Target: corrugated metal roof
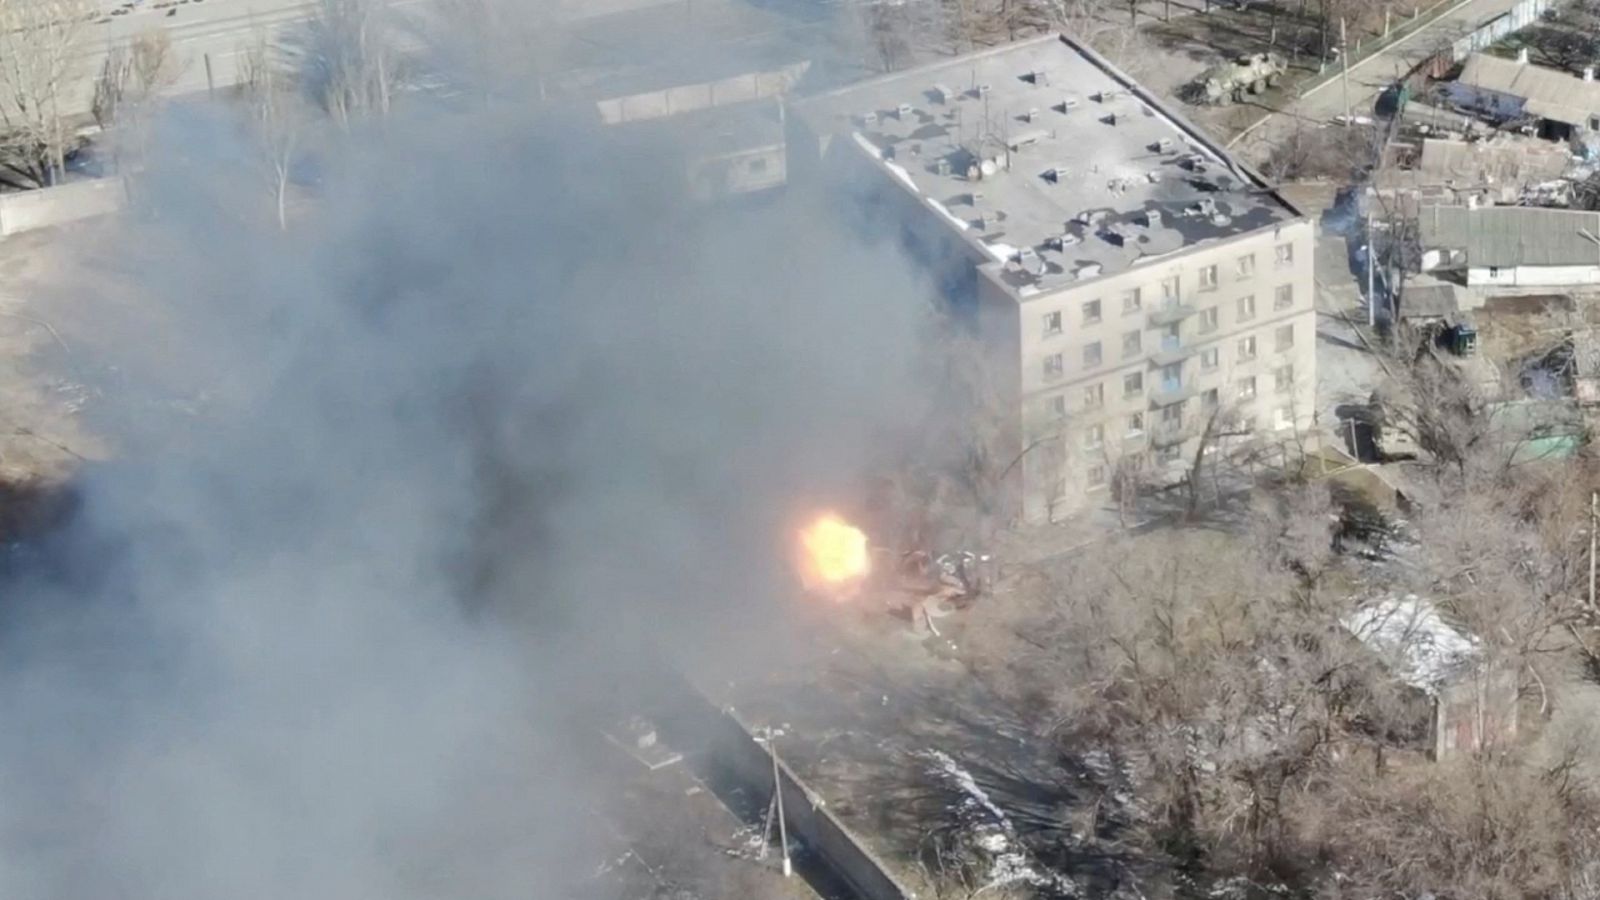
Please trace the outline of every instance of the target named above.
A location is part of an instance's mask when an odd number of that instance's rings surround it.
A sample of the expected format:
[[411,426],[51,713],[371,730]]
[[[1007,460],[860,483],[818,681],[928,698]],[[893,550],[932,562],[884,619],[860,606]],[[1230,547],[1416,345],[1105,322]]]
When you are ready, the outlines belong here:
[[1587,123],[1590,116],[1600,115],[1600,81],[1589,81],[1562,71],[1477,53],[1468,57],[1458,82],[1525,99],[1525,109],[1534,115],[1568,124],[1579,125]]
[[1474,209],[1458,206],[1431,206],[1420,209],[1419,236],[1424,248],[1465,250],[1467,264],[1473,266],[1560,265],[1600,264],[1600,212],[1578,211],[1528,207],[1485,207]]

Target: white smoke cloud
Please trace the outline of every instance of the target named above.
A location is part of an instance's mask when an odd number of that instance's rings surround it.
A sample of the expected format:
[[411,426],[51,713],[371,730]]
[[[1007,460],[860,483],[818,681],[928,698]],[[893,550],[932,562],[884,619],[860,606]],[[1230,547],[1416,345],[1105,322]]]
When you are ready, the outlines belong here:
[[[107,395],[96,420],[122,448],[118,460],[83,472],[71,520],[21,557],[0,592],[0,896],[22,900],[99,897],[276,898],[540,897],[562,894],[586,838],[584,786],[569,763],[595,747],[582,717],[606,692],[604,663],[637,631],[657,636],[782,617],[784,532],[809,505],[850,494],[919,399],[910,375],[925,294],[888,246],[841,228],[825,199],[802,194],[718,211],[689,204],[651,161],[670,147],[611,144],[586,125],[507,110],[437,112],[403,107],[387,125],[322,145],[323,186],[286,235],[269,222],[265,189],[250,181],[226,121],[190,111],[167,120],[139,208],[95,241],[81,301],[107,313],[71,336],[117,366],[124,389]],[[200,398],[198,415],[150,398]]]

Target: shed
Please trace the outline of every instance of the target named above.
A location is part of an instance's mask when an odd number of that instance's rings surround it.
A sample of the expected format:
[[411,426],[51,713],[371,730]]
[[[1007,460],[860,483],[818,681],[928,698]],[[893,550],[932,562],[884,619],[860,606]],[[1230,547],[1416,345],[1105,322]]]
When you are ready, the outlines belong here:
[[1462,752],[1472,752],[1509,741],[1516,735],[1518,686],[1515,672],[1491,662],[1480,640],[1447,622],[1432,602],[1410,593],[1402,597],[1388,597],[1363,604],[1341,621],[1343,627],[1378,657],[1385,667],[1409,689],[1428,699],[1431,712],[1428,734],[1429,753],[1437,760]]
[[1444,257],[1463,263],[1468,286],[1562,286],[1600,283],[1600,212],[1524,207],[1478,207],[1470,206],[1424,206],[1419,212],[1419,240],[1425,251],[1437,251]]

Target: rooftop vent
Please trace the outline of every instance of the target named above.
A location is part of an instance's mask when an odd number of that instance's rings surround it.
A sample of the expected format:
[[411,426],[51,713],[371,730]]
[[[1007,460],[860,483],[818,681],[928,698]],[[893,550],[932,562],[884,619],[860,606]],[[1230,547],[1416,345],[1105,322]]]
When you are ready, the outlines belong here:
[[1189,212],[1194,215],[1208,217],[1214,215],[1217,211],[1216,204],[1214,200],[1210,198],[1203,198],[1188,207]]
[[897,118],[903,120],[909,118],[913,111],[913,106],[908,103],[899,103],[896,108],[896,114]]
[[1146,173],[1146,179],[1152,184],[1161,182],[1162,174],[1159,170],[1151,170]]
[[1049,82],[1049,77],[1047,71],[1040,69],[1036,69],[1026,74],[1024,78],[1036,86],[1046,86]]
[[1040,115],[1040,111],[1037,107],[1033,107],[1022,114],[1021,119],[1026,122],[1031,123],[1035,121]]
[[1068,97],[1063,99],[1058,103],[1053,108],[1064,114],[1066,114],[1079,105],[1079,101],[1075,98]]
[[1191,153],[1183,158],[1182,165],[1192,171],[1203,171],[1205,166],[1206,160],[1204,156],[1198,153]]
[[1215,212],[1210,217],[1211,224],[1217,227],[1225,227],[1232,223],[1231,217],[1220,212]]
[[1060,252],[1064,252],[1070,247],[1081,243],[1081,239],[1077,234],[1070,232],[1064,232],[1060,234],[1052,236],[1047,240],[1047,244],[1050,248]]
[[1118,121],[1118,116],[1116,112],[1111,112],[1104,115],[1101,119],[1102,122],[1108,125],[1115,126]]
[[974,96],[981,98],[986,96],[990,93],[991,87],[988,83],[981,83],[976,86],[973,92]]
[[984,199],[984,194],[979,191],[972,191],[962,196],[961,201],[970,206],[975,206]]
[[943,84],[934,84],[930,91],[935,101],[940,104],[947,104],[958,96],[955,91]]
[[989,216],[984,213],[980,213],[971,220],[972,227],[980,231],[987,230],[989,223]]
[[1088,263],[1078,267],[1074,273],[1077,280],[1087,280],[1099,276],[1102,270],[1102,266],[1097,263]]
[[1059,185],[1070,179],[1070,169],[1064,166],[1059,165],[1052,168],[1046,169],[1042,174],[1045,179]]
[[1156,209],[1150,209],[1145,211],[1143,217],[1146,227],[1154,228],[1162,222],[1162,214],[1160,210]]
[[1045,262],[1033,247],[1025,247],[1019,251],[1015,259],[1025,271],[1037,276],[1045,273]]
[[876,111],[870,111],[861,114],[859,118],[862,125],[867,126],[872,126],[877,124],[880,119]]
[[1163,137],[1149,145],[1149,149],[1153,152],[1163,153],[1172,151],[1175,142],[1170,138]]
[[944,176],[950,175],[951,171],[951,164],[948,157],[940,157],[934,161],[934,170],[937,175]]

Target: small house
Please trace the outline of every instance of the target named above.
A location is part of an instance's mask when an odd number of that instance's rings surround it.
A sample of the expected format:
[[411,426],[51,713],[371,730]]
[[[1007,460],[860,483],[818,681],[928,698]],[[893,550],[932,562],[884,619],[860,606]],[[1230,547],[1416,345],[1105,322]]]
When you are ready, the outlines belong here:
[[1462,271],[1468,287],[1534,287],[1600,284],[1600,212],[1524,207],[1468,206],[1429,206],[1421,208],[1418,220],[1419,239],[1426,261],[1438,269]]
[[1431,602],[1413,594],[1366,603],[1343,619],[1342,626],[1378,657],[1385,667],[1422,701],[1420,708],[1427,710],[1427,749],[1433,759],[1439,760],[1508,743],[1516,736],[1518,684],[1515,671],[1492,662],[1481,641],[1448,623]]

